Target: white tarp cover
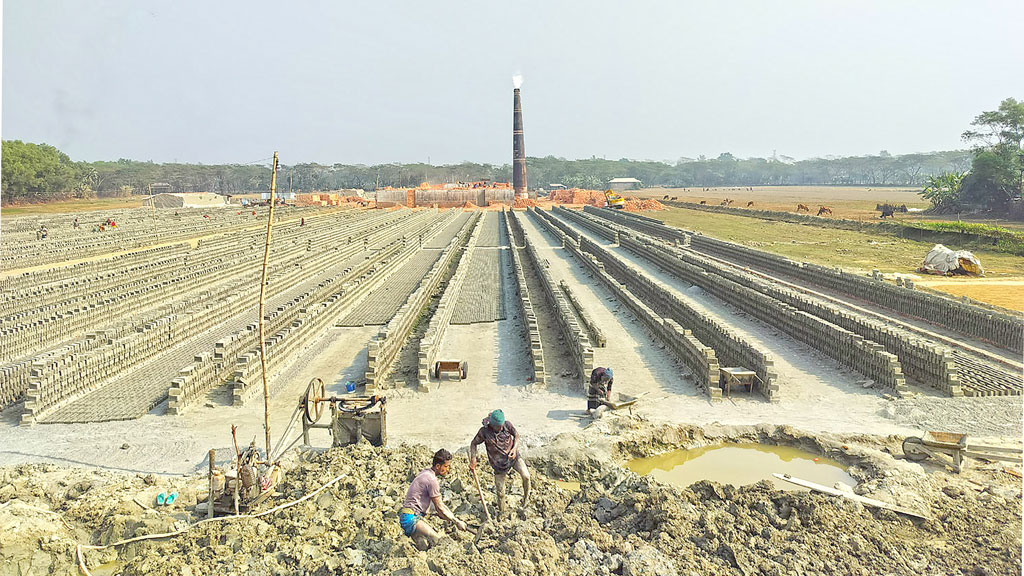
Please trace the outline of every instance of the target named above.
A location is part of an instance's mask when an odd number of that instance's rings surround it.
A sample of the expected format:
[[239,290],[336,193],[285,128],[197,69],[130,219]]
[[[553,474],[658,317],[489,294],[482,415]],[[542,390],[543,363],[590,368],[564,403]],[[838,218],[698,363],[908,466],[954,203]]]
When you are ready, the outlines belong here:
[[921,267],[920,271],[931,274],[960,274],[983,275],[984,271],[978,258],[968,251],[954,251],[938,243],[926,256]]

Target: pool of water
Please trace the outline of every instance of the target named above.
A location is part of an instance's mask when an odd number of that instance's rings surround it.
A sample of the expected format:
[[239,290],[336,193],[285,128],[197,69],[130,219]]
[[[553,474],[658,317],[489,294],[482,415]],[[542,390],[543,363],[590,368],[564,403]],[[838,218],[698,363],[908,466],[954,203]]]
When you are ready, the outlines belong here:
[[627,468],[638,474],[651,476],[658,481],[684,487],[703,480],[739,486],[752,484],[762,480],[770,480],[777,489],[793,491],[806,491],[807,489],[773,477],[772,473],[788,474],[794,477],[831,487],[838,481],[854,487],[857,483],[846,471],[846,467],[836,461],[792,447],[753,443],[735,444],[730,443],[691,449],[682,449],[650,457],[635,459],[626,463]]

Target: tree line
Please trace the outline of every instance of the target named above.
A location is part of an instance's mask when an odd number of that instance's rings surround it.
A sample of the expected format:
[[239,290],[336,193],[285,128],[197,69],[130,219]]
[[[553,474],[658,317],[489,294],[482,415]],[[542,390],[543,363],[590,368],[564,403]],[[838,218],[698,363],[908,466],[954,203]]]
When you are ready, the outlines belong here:
[[[788,158],[738,158],[727,152],[715,158],[683,158],[674,163],[651,161],[592,159],[570,160],[551,156],[528,158],[528,178],[531,188],[545,188],[552,184],[602,190],[611,178],[628,177],[640,179],[645,187],[694,187],[798,185],[923,186],[930,177],[949,172],[962,172],[971,166],[972,151],[948,151],[894,156],[883,151],[877,155],[821,158],[794,161]],[[32,202],[72,198],[149,194],[149,184],[168,183],[172,192],[212,192],[231,195],[269,190],[271,173],[268,165],[238,164],[215,165],[143,162],[125,159],[115,161],[75,162],[53,146],[16,141],[3,141],[2,193],[4,202]],[[279,167],[278,190],[309,191],[414,187],[422,183],[471,182],[485,180],[504,182],[511,180],[511,166],[467,162],[436,167],[425,163],[364,165],[301,163]]]

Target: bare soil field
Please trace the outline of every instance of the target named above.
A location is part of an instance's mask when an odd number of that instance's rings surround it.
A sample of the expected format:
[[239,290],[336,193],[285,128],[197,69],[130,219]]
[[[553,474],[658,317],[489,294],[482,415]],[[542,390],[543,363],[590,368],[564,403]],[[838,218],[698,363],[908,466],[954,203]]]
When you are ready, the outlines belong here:
[[143,197],[133,196],[135,197],[117,198],[82,199],[41,203],[4,205],[0,210],[0,217],[18,216],[38,214],[55,214],[72,213],[105,210],[115,210],[137,208],[142,206]]
[[927,287],[956,296],[962,296],[1014,310],[1024,311],[1024,279],[1013,279],[952,278],[948,279],[916,281],[918,285]]

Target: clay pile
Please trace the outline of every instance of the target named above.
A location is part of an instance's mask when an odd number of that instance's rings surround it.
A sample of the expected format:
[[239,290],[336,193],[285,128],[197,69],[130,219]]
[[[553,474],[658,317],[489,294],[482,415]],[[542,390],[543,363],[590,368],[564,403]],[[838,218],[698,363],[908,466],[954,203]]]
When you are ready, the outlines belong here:
[[[451,532],[433,549],[420,553],[400,531],[395,514],[415,473],[429,464],[431,450],[424,446],[402,446],[386,449],[352,447],[294,457],[274,505],[298,499],[340,476],[341,480],[308,500],[269,516],[204,524],[174,538],[147,541],[87,554],[89,568],[116,561],[123,574],[301,573],[390,574],[644,575],[721,574],[951,574],[974,569],[976,574],[1020,574],[1020,491],[998,476],[981,491],[950,475],[911,471],[882,453],[858,470],[872,494],[914,493],[931,513],[931,520],[919,521],[818,494],[775,491],[766,481],[739,489],[703,481],[683,490],[635,475],[573,437],[562,437],[528,457],[537,489],[525,516],[514,513],[490,526],[477,541],[464,533]],[[32,465],[3,471],[5,487],[0,492],[0,574],[36,571],[73,574],[75,542],[98,544],[182,527],[204,479],[155,479]],[[454,471],[442,482],[443,498],[462,520],[478,525],[482,512],[463,455],[457,455]],[[178,489],[183,503],[168,510],[143,510],[150,491]],[[619,445],[618,452],[644,452],[666,438],[661,434]],[[509,505],[514,511],[521,499],[519,483],[512,481]],[[552,478],[580,482],[582,490],[560,487]],[[485,496],[493,497],[491,475],[483,474]]]

